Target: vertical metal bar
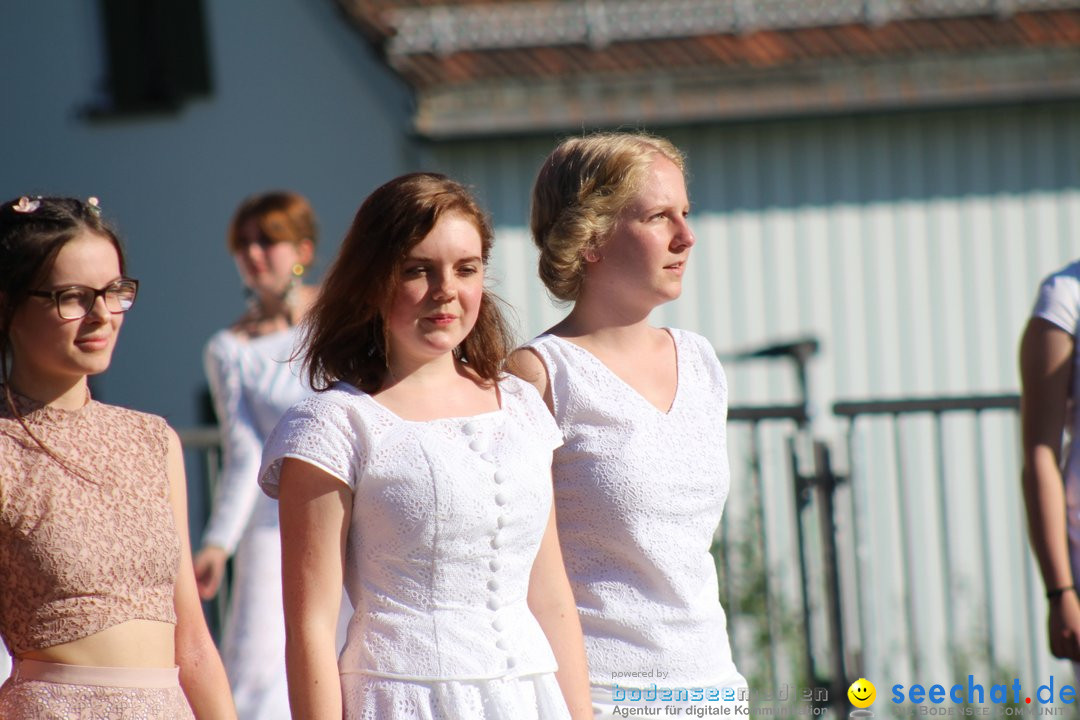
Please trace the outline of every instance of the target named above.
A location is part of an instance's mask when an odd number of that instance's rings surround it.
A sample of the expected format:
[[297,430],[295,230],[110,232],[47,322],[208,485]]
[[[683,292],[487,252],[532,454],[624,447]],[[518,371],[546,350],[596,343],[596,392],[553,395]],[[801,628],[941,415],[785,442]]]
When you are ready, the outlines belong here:
[[792,477],[793,481],[796,534],[802,596],[802,613],[805,647],[805,658],[807,673],[812,682],[816,682],[819,677],[814,664],[810,603],[811,605],[804,537],[804,525],[802,515],[803,508],[807,503],[805,481],[800,472],[796,443],[799,436],[792,436],[788,441]]
[[[737,616],[739,612],[739,605],[737,596],[734,590],[734,584],[732,576],[732,566],[730,552],[730,542],[731,536],[730,523],[730,514],[725,513],[720,530],[720,545],[719,559],[723,577],[724,608],[729,618]],[[751,421],[752,425],[757,421]]]
[[755,421],[751,425],[751,471],[753,479],[754,497],[758,513],[758,527],[759,549],[762,559],[762,568],[765,575],[763,586],[763,599],[769,636],[769,658],[768,665],[770,674],[768,687],[777,687],[778,675],[776,642],[780,635],[771,590],[769,552],[766,509],[764,500],[765,496],[761,463],[761,446],[760,423]]
[[830,642],[831,678],[831,698],[834,706],[841,712],[846,708],[845,689],[848,685],[844,654],[845,648],[840,597],[834,506],[835,480],[832,470],[828,448],[823,442],[814,441],[815,474],[815,492],[818,500],[819,528],[821,539]]
[[850,498],[853,536],[852,543],[854,550],[854,580],[860,652],[852,672],[859,677],[866,677],[867,671],[865,660],[868,650],[867,646],[870,641],[867,632],[867,627],[875,627],[871,617],[869,623],[865,616],[866,612],[873,614],[872,597],[868,606],[863,591],[863,581],[868,578],[865,560],[869,539],[863,525],[864,515],[857,496],[860,489],[860,480],[856,468],[854,446],[854,438],[856,415],[848,418],[848,427],[846,436],[847,460],[849,471]]
[[943,416],[941,412],[935,412],[933,416],[936,444],[936,467],[940,532],[943,546],[942,557],[942,582],[945,619],[946,645],[950,653],[949,664],[953,677],[960,677],[962,668],[957,667],[958,656],[955,650],[955,633],[956,629],[953,586],[954,580],[951,545],[948,526],[951,515],[949,510],[948,493],[946,487],[945,444],[943,425]]
[[915,630],[916,626],[915,592],[916,574],[909,545],[910,539],[910,531],[908,508],[908,495],[905,482],[905,465],[903,455],[903,446],[899,412],[890,413],[893,431],[895,467],[896,471],[897,513],[900,529],[900,550],[902,566],[904,574],[904,596],[906,628],[905,635],[908,639],[912,673],[913,677],[921,677],[920,648]]
[[[206,480],[206,502],[207,516],[204,520],[204,526],[212,509],[213,500],[220,477],[222,462],[220,445],[203,445],[200,450],[204,458],[203,464]],[[231,586],[230,582],[231,574],[227,573],[219,587],[218,593],[209,602],[214,621],[213,626],[215,639],[220,645],[225,627]]]
[[990,556],[990,521],[987,494],[981,486],[985,481],[985,461],[981,419],[982,411],[974,410],[976,457],[976,477],[980,491],[976,493],[979,509],[982,552],[982,559],[984,587],[983,595],[986,608],[986,649],[988,662],[992,668],[996,661],[993,625],[994,611],[992,569],[992,560]]
[[723,597],[723,605],[727,614],[730,618],[736,614],[737,602],[732,589],[733,585],[730,577],[731,565],[729,551],[730,529],[730,521],[729,516],[725,515],[720,525],[719,559],[723,582],[721,590]]

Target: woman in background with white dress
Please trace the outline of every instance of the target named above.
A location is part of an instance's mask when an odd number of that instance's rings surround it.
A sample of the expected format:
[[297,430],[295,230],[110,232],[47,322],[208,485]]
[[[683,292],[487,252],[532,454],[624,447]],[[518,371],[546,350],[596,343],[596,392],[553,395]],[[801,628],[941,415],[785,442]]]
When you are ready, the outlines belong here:
[[711,547],[729,489],[726,437],[727,385],[712,345],[702,336],[683,330],[653,327],[648,320],[655,307],[678,298],[695,237],[687,222],[689,210],[682,154],[666,139],[638,133],[607,133],[567,139],[554,150],[541,167],[533,190],[531,230],[540,252],[538,273],[553,297],[574,305],[565,319],[512,355],[511,370],[537,387],[559,425],[566,443],[555,451],[553,470],[559,534],[585,637],[595,709],[604,718],[643,699],[675,704],[698,696],[688,691],[699,688],[705,706],[739,698],[747,685],[733,663]]
[[301,281],[313,260],[317,234],[316,218],[308,201],[294,192],[274,191],[251,196],[237,208],[228,230],[228,245],[249,299],[248,311],[230,327],[217,332],[208,343],[203,357],[220,429],[225,460],[201,547],[194,560],[199,591],[204,600],[213,597],[221,587],[227,558],[235,553],[234,577],[222,642],[222,653],[240,720],[276,720],[289,718],[284,657],[284,626],[280,587],[280,544],[276,503],[259,492],[257,477],[264,441],[285,410],[311,393],[290,357],[295,349],[297,329],[317,291]]

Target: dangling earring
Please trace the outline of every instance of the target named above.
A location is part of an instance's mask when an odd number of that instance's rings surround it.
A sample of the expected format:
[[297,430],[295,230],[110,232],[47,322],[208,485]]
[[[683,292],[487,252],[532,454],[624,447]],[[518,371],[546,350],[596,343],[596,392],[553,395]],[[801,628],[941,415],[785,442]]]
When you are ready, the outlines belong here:
[[301,279],[305,271],[304,265],[300,263],[295,263],[291,270],[292,274],[283,296],[283,302],[290,310],[295,308],[298,302],[298,298],[297,287],[300,285]]

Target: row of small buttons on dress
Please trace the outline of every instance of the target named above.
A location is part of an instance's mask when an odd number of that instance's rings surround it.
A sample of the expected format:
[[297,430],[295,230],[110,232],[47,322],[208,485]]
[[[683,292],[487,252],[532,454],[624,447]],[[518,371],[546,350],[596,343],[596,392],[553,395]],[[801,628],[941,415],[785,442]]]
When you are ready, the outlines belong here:
[[[495,494],[493,499],[499,513],[496,519],[496,526],[490,541],[492,549],[498,551],[503,545],[505,540],[502,532],[508,523],[507,510],[508,498],[504,487],[509,474],[496,466],[494,456],[490,449],[490,439],[483,435],[481,424],[475,421],[468,421],[463,427],[464,433],[470,437],[469,448],[480,455],[482,460],[492,465]],[[501,586],[498,577],[501,566],[501,560],[496,556],[491,559],[488,564],[491,576],[487,584],[490,595],[487,604],[488,608],[496,613],[492,621],[492,628],[501,634],[495,646],[504,652],[509,650],[509,642],[503,634],[506,625],[497,613],[502,604],[498,596],[498,592]],[[516,658],[508,656],[506,662],[507,668],[512,669],[516,664]]]

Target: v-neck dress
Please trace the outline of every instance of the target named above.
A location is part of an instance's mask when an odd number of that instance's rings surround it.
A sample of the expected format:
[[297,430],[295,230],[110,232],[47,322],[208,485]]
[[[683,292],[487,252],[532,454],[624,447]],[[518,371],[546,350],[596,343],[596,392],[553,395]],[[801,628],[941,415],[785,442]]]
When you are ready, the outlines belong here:
[[729,490],[729,471],[726,444],[727,387],[724,372],[708,340],[695,333],[670,329],[677,355],[678,383],[671,409],[663,413],[586,349],[549,333],[527,343],[547,368],[556,419],[565,443],[554,451],[553,473],[559,537],[584,630],[594,700],[609,701],[619,688],[741,687],[746,685],[732,660],[725,613],[720,603],[716,567],[710,551]]
[[260,482],[265,492],[276,497],[282,459],[291,456],[318,467],[349,486],[353,495],[345,564],[345,586],[355,608],[339,663],[345,719],[492,720],[564,720],[570,716],[555,677],[556,662],[547,639],[525,601],[531,571],[552,506],[551,457],[561,435],[535,388],[510,375],[499,381],[501,409],[469,417],[451,417],[423,422],[404,420],[352,385],[342,382],[291,407],[270,436],[264,454]]

